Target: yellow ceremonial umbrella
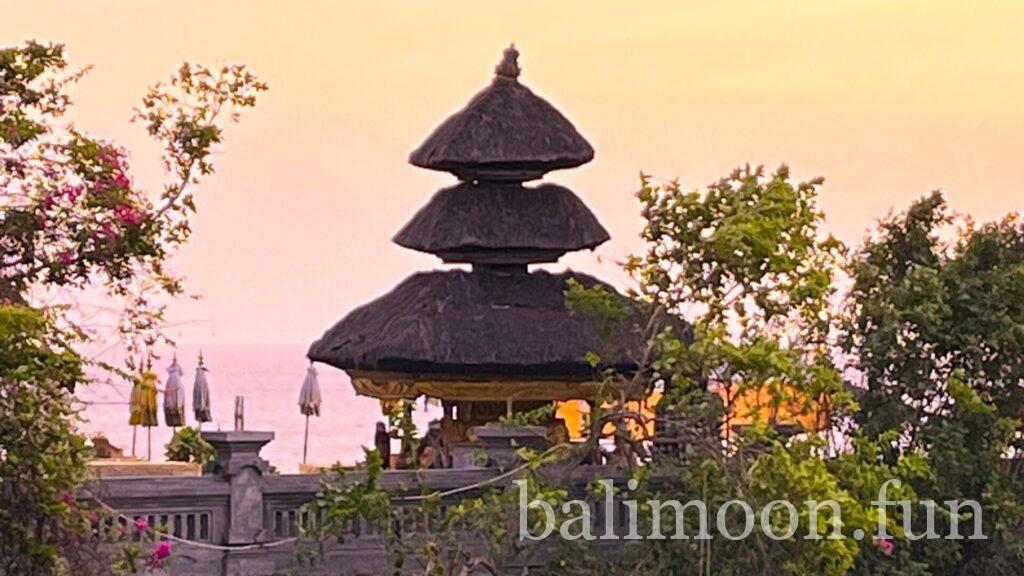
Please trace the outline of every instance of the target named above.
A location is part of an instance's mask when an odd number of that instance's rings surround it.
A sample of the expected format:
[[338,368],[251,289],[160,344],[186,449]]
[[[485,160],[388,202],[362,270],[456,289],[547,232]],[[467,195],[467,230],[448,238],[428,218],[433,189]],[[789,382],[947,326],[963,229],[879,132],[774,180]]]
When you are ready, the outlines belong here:
[[136,434],[137,426],[141,425],[147,427],[147,460],[151,459],[151,428],[158,425],[157,386],[157,375],[147,370],[140,377],[136,378],[130,396],[130,417],[129,424],[133,426],[132,452],[135,456]]

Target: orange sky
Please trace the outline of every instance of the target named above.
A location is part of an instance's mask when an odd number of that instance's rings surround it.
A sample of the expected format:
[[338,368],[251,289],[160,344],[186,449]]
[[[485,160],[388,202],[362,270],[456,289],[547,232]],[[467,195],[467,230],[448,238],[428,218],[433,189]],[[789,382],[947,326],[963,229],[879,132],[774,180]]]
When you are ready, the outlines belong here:
[[31,38],[66,42],[73,63],[96,67],[76,89],[75,123],[95,135],[115,139],[130,148],[140,182],[157,185],[160,177],[155,150],[138,126],[128,124],[129,111],[150,84],[168,75],[184,59],[209,63],[245,62],[271,85],[271,92],[230,131],[217,159],[218,174],[201,188],[193,241],[174,261],[203,301],[175,306],[173,318],[194,322],[174,330],[180,340],[196,342],[308,342],[353,306],[381,294],[414,270],[437,266],[437,259],[393,246],[389,238],[436,189],[454,181],[452,177],[410,167],[405,159],[433,127],[487,83],[504,46],[514,40],[522,52],[523,82],[564,111],[597,149],[594,163],[548,176],[578,191],[614,237],[596,253],[570,256],[562,261],[613,280],[620,276],[612,261],[638,248],[639,219],[633,193],[640,169],[663,179],[678,177],[688,187],[704,185],[739,163],[789,163],[798,177],[826,176],[822,200],[832,229],[843,240],[857,241],[877,217],[932,189],[944,188],[956,209],[984,219],[1024,207],[1024,34],[1024,4],[1016,2],[619,2],[144,2],[6,2],[0,10],[0,37],[5,45]]

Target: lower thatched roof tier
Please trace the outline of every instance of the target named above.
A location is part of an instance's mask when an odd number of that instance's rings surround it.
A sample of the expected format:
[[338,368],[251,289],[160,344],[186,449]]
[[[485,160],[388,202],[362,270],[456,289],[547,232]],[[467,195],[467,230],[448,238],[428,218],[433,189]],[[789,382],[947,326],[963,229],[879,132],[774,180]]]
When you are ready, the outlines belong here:
[[634,371],[643,340],[631,316],[616,322],[568,312],[564,295],[569,277],[588,287],[602,283],[586,274],[516,273],[505,275],[493,272],[451,270],[413,274],[387,294],[351,312],[310,346],[308,358],[350,371],[391,372],[440,379],[492,379],[506,376],[585,381],[594,379],[595,370],[585,358],[591,351],[599,355],[603,364],[624,371]]
[[435,254],[448,262],[520,263],[554,261],[566,252],[594,248],[609,239],[609,235],[590,210],[572,191],[554,184],[543,184],[536,187],[525,187],[518,183],[484,182],[464,182],[437,192],[394,237],[396,243],[407,248]]

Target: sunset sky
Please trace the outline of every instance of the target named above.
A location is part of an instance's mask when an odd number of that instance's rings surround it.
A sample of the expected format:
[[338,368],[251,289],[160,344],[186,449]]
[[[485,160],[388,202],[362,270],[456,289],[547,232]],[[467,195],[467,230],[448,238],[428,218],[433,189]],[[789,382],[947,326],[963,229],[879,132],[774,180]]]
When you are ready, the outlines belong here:
[[390,238],[436,190],[455,181],[453,176],[413,168],[406,157],[437,125],[489,82],[503,48],[514,41],[521,52],[522,82],[562,110],[596,149],[596,159],[583,167],[547,176],[577,191],[613,235],[597,252],[565,257],[563,263],[621,282],[615,261],[640,248],[638,206],[633,196],[641,170],[663,180],[678,177],[686,187],[700,187],[741,163],[790,164],[797,178],[827,177],[821,199],[831,231],[846,242],[857,242],[877,218],[933,189],[943,188],[955,209],[986,220],[1024,207],[1024,2],[738,2],[425,2],[62,2],[6,0],[0,10],[0,37],[6,46],[30,39],[65,42],[73,65],[96,67],[75,89],[74,124],[93,135],[116,140],[130,149],[138,180],[156,190],[161,180],[157,150],[128,118],[148,85],[165,78],[185,59],[208,64],[245,63],[270,84],[270,92],[229,131],[216,159],[218,173],[199,189],[195,235],[173,263],[203,300],[174,306],[175,336],[186,342],[308,343],[351,308],[386,291],[411,272],[440,265],[438,259],[391,245]]

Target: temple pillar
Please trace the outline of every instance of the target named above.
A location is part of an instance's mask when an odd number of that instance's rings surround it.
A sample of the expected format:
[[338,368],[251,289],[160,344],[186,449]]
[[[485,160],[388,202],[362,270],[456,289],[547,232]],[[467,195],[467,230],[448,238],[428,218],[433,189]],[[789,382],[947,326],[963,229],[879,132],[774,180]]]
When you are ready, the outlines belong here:
[[252,544],[266,540],[263,513],[263,493],[262,478],[269,468],[269,463],[260,456],[260,449],[274,438],[274,432],[242,431],[202,431],[201,437],[212,445],[216,452],[214,460],[207,464],[207,471],[225,478],[230,485],[230,494],[227,544],[232,545]]

